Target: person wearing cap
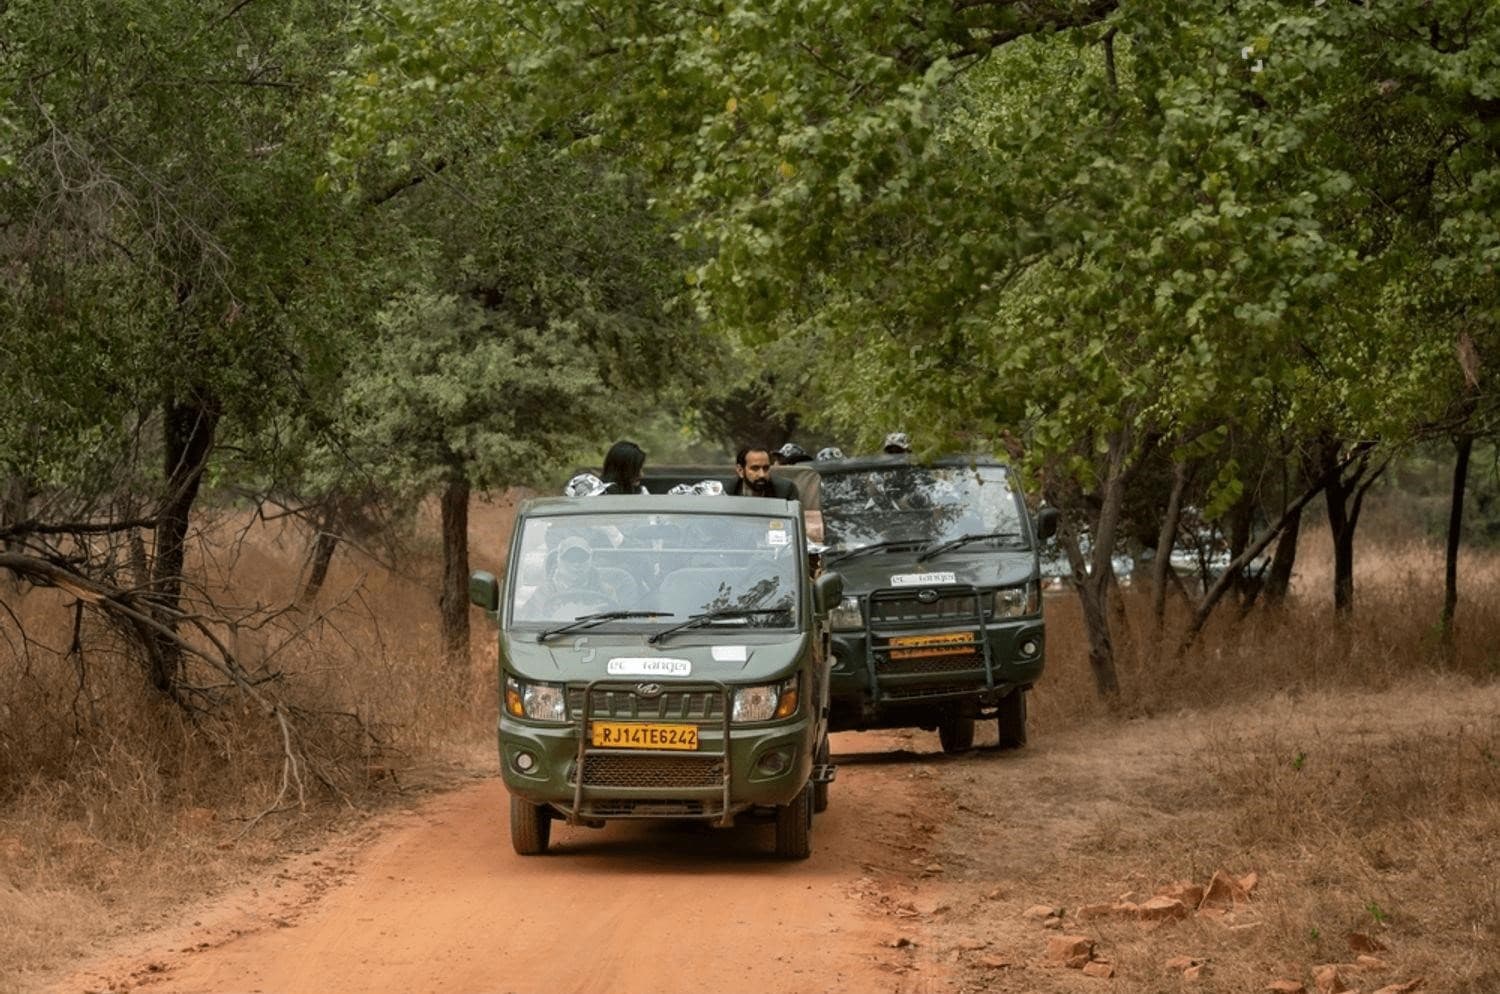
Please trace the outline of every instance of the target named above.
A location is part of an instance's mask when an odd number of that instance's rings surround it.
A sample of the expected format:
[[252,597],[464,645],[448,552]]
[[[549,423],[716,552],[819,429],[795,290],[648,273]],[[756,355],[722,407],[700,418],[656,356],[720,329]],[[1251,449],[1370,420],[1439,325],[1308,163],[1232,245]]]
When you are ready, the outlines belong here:
[[773,465],[794,465],[804,462],[811,461],[812,457],[799,445],[793,442],[788,442],[771,454]]
[[[613,583],[595,564],[593,550],[588,540],[576,534],[564,537],[557,547],[547,579],[548,597],[562,602],[592,604],[596,602],[620,603],[622,596],[630,591],[623,589],[624,583],[617,578]],[[620,573],[618,569],[609,573]]]
[[729,491],[729,495],[769,497],[787,500],[799,500],[797,488],[790,480],[772,477],[770,470],[772,465],[770,448],[762,445],[751,444],[740,447],[736,455],[736,471],[738,478]]
[[886,435],[883,446],[883,453],[888,454],[905,454],[910,453],[911,449],[909,438],[905,432],[892,432]]
[[816,456],[816,461],[820,461],[839,460],[844,458],[844,453],[840,448],[833,446],[828,446],[819,450]]

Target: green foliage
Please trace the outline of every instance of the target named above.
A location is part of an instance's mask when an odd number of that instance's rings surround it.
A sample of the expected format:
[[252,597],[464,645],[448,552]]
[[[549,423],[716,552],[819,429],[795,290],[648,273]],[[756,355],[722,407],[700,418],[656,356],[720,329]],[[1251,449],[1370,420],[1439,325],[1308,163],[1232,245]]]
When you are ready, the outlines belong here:
[[[712,360],[714,350],[685,311],[672,311],[679,251],[645,202],[643,191],[615,161],[593,154],[556,155],[545,146],[508,155],[499,170],[488,156],[461,157],[377,206],[383,224],[408,239],[408,265],[377,314],[372,343],[348,367],[341,434],[373,464],[387,487],[419,494],[437,480],[461,476],[480,488],[548,482],[575,463],[580,453],[630,433],[639,419]],[[479,148],[486,133],[467,125],[461,134]]]
[[[583,444],[593,446],[709,360],[714,346],[694,329],[690,309],[668,310],[681,285],[681,250],[651,211],[632,168],[552,134],[523,147],[505,143],[515,129],[498,115],[497,97],[445,103],[444,114],[381,118],[381,155],[344,158],[328,149],[333,90],[374,93],[370,67],[353,79],[344,72],[358,50],[380,65],[370,25],[311,2],[217,6],[21,1],[0,8],[0,161],[16,166],[0,189],[0,354],[12,387],[0,400],[0,476],[79,495],[121,493],[159,476],[155,421],[163,405],[191,396],[217,413],[223,450],[210,468],[211,483],[298,498],[382,489],[416,495],[435,479],[461,471],[481,485],[538,480]],[[409,68],[459,58],[468,42],[446,48],[450,32],[396,20],[427,40],[403,56]],[[444,162],[416,156],[429,148],[450,153]],[[493,21],[475,10],[472,31]]]
[[312,190],[312,168],[320,163],[325,116],[320,93],[342,47],[343,25],[320,4],[241,5],[232,9],[143,3],[21,2],[0,10],[0,78],[6,79],[0,157],[17,167],[0,190],[4,254],[0,287],[0,348],[13,389],[1,403],[0,473],[83,493],[117,490],[152,447],[146,427],[160,406],[190,395],[207,400],[239,432],[252,432],[338,367],[350,280],[361,235],[356,218]]
[[477,487],[539,482],[563,468],[558,464],[609,410],[591,354],[569,341],[576,329],[559,322],[540,329],[506,324],[474,302],[449,295],[416,292],[393,301],[382,310],[377,338],[351,369],[345,415],[350,421],[349,434],[381,449],[384,458],[370,461],[391,485],[426,492],[449,475],[467,476]]
[[[890,420],[910,425],[926,448],[986,446],[1005,436],[1024,439],[1031,464],[1091,485],[1108,435],[1128,425],[1140,443],[1233,422],[1248,430],[1400,438],[1444,414],[1458,378],[1451,352],[1458,322],[1494,340],[1495,84],[1496,15],[1466,2],[1298,7],[1265,1],[1228,7],[1204,3],[1063,4],[1038,17],[1011,5],[765,2],[689,7],[640,0],[599,9],[573,3],[507,3],[510,29],[496,32],[466,0],[396,0],[369,22],[363,59],[346,81],[346,148],[377,147],[392,115],[413,121],[503,94],[512,148],[557,132],[586,147],[614,146],[647,165],[697,262],[684,276],[705,317],[748,340],[796,339],[826,387],[825,422],[870,444]],[[1243,481],[1224,471],[1213,504],[1230,505]]]

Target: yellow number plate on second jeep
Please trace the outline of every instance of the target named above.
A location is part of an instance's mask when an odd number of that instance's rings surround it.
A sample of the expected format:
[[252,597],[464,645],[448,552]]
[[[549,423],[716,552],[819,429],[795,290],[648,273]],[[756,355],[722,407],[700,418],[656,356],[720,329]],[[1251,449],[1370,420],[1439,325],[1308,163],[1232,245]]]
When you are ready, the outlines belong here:
[[663,750],[698,750],[698,729],[697,725],[669,725],[632,722],[593,722],[591,726],[591,744],[596,747],[607,748]]
[[908,659],[955,655],[966,655],[974,653],[978,648],[973,634],[966,632],[958,632],[923,636],[904,636],[891,638],[889,643],[892,648],[890,653],[891,659]]

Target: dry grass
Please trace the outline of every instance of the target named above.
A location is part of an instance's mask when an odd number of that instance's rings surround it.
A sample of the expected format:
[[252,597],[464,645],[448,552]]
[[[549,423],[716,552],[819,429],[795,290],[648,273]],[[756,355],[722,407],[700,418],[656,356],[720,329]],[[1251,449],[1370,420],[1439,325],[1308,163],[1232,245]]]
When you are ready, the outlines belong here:
[[[172,915],[187,900],[219,887],[373,807],[401,800],[458,765],[475,766],[490,747],[494,719],[493,629],[476,614],[471,667],[457,672],[441,658],[435,593],[439,550],[428,528],[399,576],[354,552],[339,553],[316,611],[288,617],[278,626],[238,632],[236,651],[280,674],[274,683],[284,700],[307,711],[300,724],[303,751],[318,762],[327,783],[309,779],[308,804],[255,821],[278,798],[283,748],[276,727],[248,704],[194,716],[147,693],[144,673],[110,631],[85,626],[83,658],[66,656],[74,620],[68,599],[52,590],[0,591],[36,643],[23,645],[7,618],[0,647],[0,964],[0,993],[16,989],[31,972],[63,966],[103,936],[140,928]],[[229,518],[201,535],[194,549],[194,573],[223,599],[238,605],[283,605],[296,591],[308,536],[287,525],[255,525]],[[474,507],[475,568],[494,567],[513,515],[514,500]]]
[[[1227,604],[1196,651],[1179,661],[1152,640],[1141,593],[1128,596],[1131,636],[1121,648],[1122,705],[1111,713],[1095,695],[1074,598],[1049,599],[1049,671],[1032,698],[1036,738],[1080,741],[1076,774],[1095,784],[1111,760],[1094,750],[1098,736],[1158,726],[1124,719],[1163,715],[1160,756],[1136,774],[1119,773],[1120,804],[1056,812],[1057,852],[1028,855],[1027,875],[1062,901],[1108,900],[1113,892],[1205,873],[1220,864],[1265,874],[1258,929],[1241,935],[1195,924],[1171,937],[1118,938],[1114,945],[1124,974],[1157,979],[1128,990],[1164,990],[1158,965],[1167,949],[1213,956],[1218,974],[1203,990],[1257,990],[1279,966],[1348,958],[1339,946],[1348,929],[1382,929],[1401,940],[1402,965],[1430,977],[1429,990],[1500,991],[1500,970],[1490,949],[1499,938],[1497,726],[1455,703],[1500,670],[1500,557],[1466,557],[1456,639],[1446,647],[1435,626],[1442,595],[1440,551],[1416,542],[1360,547],[1356,614],[1338,624],[1329,604],[1326,543],[1308,535],[1294,596],[1283,611],[1238,619]],[[109,934],[134,932],[336,825],[427,781],[438,763],[487,764],[494,720],[493,631],[476,613],[471,666],[455,673],[436,652],[436,530],[429,524],[399,576],[358,554],[340,553],[322,599],[329,616],[284,647],[269,632],[242,632],[242,651],[271,655],[286,694],[312,711],[355,714],[380,740],[375,747],[338,716],[308,724],[306,746],[338,773],[334,790],[315,790],[306,809],[253,822],[276,795],[281,745],[262,719],[250,710],[195,720],[146,694],[140,670],[104,632],[91,632],[83,669],[63,657],[73,621],[64,600],[47,591],[3,595],[47,648],[0,643],[0,673],[0,964],[0,993],[68,962]],[[288,527],[257,526],[243,535],[227,521],[197,547],[197,570],[240,603],[283,603],[295,589],[307,537]],[[474,568],[497,568],[514,507],[507,502],[473,509]],[[1070,776],[1061,766],[1033,786],[1039,803]],[[1384,701],[1367,727],[1349,719],[1366,701]],[[1457,963],[1443,950],[1452,937],[1462,937]],[[1197,721],[1197,739],[1170,750]]]
[[[1122,707],[1110,713],[1095,696],[1074,599],[1049,600],[1049,671],[1035,693],[1037,754],[1027,764],[991,766],[994,790],[1030,799],[1013,823],[953,825],[948,837],[969,848],[977,890],[1016,880],[1018,905],[1053,902],[1069,908],[1152,891],[1179,879],[1204,883],[1217,867],[1262,877],[1252,906],[1236,917],[1237,930],[1199,919],[1150,931],[1133,920],[1068,921],[1067,929],[1096,937],[1119,971],[1112,989],[1131,992],[1189,989],[1211,992],[1253,991],[1282,976],[1313,986],[1313,966],[1354,962],[1349,933],[1371,934],[1389,946],[1386,972],[1343,972],[1349,987],[1368,991],[1422,976],[1424,991],[1484,994],[1500,991],[1500,687],[1500,556],[1465,554],[1455,638],[1446,645],[1437,623],[1442,597],[1441,550],[1412,541],[1361,550],[1354,617],[1340,623],[1331,609],[1326,544],[1313,535],[1304,546],[1295,597],[1283,610],[1236,619],[1232,604],[1212,625],[1200,647],[1180,661],[1137,636],[1121,653]],[[1205,958],[1211,972],[1190,986],[1163,966],[1178,954]],[[1143,591],[1127,594],[1133,633],[1149,632]],[[1027,933],[1020,950],[1034,956],[1042,940]],[[1017,845],[1040,825],[1045,844]],[[1068,989],[1068,977],[1057,977],[1035,989]]]
[[[1431,542],[1369,543],[1357,549],[1355,612],[1341,622],[1332,609],[1331,551],[1323,534],[1304,535],[1292,594],[1280,611],[1255,610],[1242,619],[1235,603],[1223,603],[1193,650],[1179,660],[1175,649],[1189,611],[1180,601],[1170,602],[1165,634],[1156,640],[1145,589],[1125,590],[1128,629],[1116,648],[1122,694],[1119,707],[1124,713],[1145,716],[1248,699],[1279,692],[1298,693],[1354,687],[1381,689],[1420,673],[1459,673],[1484,681],[1500,675],[1500,554],[1466,551],[1461,561],[1460,592],[1453,637],[1445,643],[1439,622],[1443,595],[1443,550]],[[1095,693],[1077,597],[1066,594],[1047,598],[1048,672],[1032,699],[1033,714],[1044,731],[1104,717],[1109,711]]]
[[[1313,990],[1312,969],[1319,964],[1344,964],[1349,987],[1367,990],[1424,977],[1424,991],[1484,994],[1500,988],[1500,689],[1460,677],[1422,675],[1380,691],[1320,690],[1199,711],[1164,721],[1112,721],[1062,732],[1025,763],[989,763],[966,800],[990,790],[1028,799],[1016,816],[951,823],[946,840],[968,859],[968,889],[981,895],[1002,882],[1010,907],[976,899],[970,920],[996,917],[1015,922],[1018,910],[1036,902],[1066,908],[1065,929],[1092,937],[1119,971],[1111,989],[1132,994],[1182,988],[1214,993],[1257,991],[1279,977],[1300,980]],[[1224,921],[1198,918],[1153,929],[1127,916],[1080,921],[1072,909],[1123,898],[1138,901],[1176,880],[1205,883],[1217,868],[1261,877],[1252,901]],[[1387,946],[1383,972],[1355,972],[1350,933],[1369,935]],[[1029,921],[998,950],[1027,960],[1039,954],[1046,934]],[[1181,954],[1208,961],[1209,975],[1187,988],[1164,964]],[[1065,990],[1069,977],[1042,973],[1025,989]]]

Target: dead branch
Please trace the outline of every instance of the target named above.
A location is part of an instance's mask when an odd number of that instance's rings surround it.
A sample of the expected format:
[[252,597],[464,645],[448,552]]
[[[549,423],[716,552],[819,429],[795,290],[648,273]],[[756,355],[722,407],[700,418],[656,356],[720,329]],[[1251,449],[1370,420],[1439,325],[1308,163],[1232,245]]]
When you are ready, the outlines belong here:
[[0,528],[0,539],[20,538],[31,535],[94,535],[124,532],[139,528],[155,528],[158,520],[154,517],[94,522],[83,521],[58,523],[44,523],[32,520],[18,522]]

